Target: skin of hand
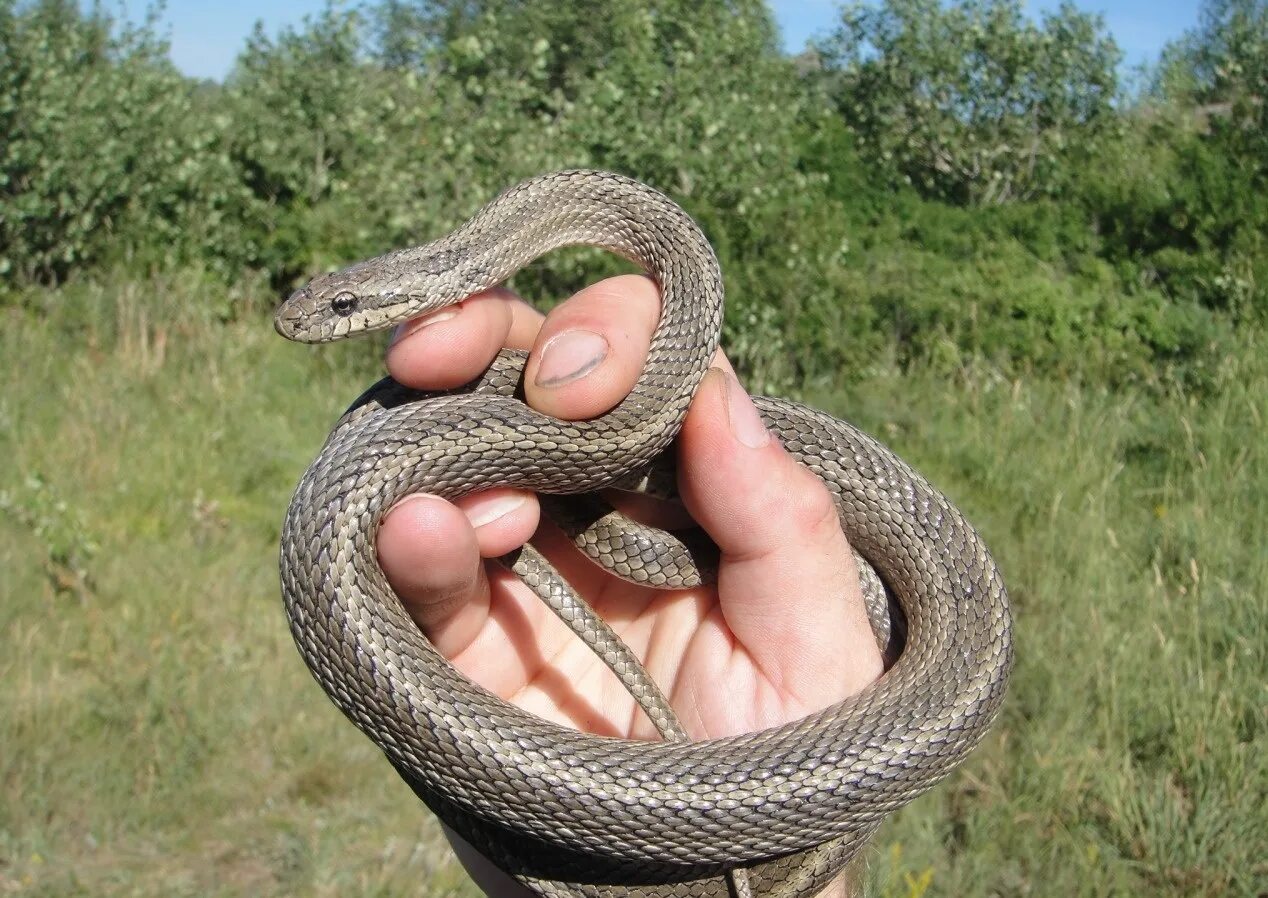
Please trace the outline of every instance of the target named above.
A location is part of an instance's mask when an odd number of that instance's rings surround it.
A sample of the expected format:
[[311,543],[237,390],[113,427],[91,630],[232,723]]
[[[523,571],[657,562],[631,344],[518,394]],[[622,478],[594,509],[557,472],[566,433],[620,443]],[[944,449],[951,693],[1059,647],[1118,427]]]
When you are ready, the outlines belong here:
[[[717,738],[788,723],[863,690],[882,673],[882,661],[867,621],[855,565],[826,486],[792,459],[766,427],[720,351],[693,400],[677,444],[681,504],[722,550],[717,585],[669,592],[630,584],[604,571],[579,554],[549,522],[542,522],[534,494],[498,488],[450,503],[433,496],[409,496],[388,513],[378,534],[378,556],[389,581],[426,635],[464,675],[523,709],[553,722],[598,734],[638,739],[660,738],[610,671],[521,583],[498,565],[484,563],[524,544],[530,537],[641,659],[693,739]],[[527,401],[539,411],[572,421],[601,415],[626,396],[641,371],[659,312],[659,294],[652,280],[628,274],[594,284],[562,303],[545,318],[505,288],[495,289],[399,327],[387,354],[387,369],[398,381],[422,389],[457,387],[478,376],[502,347],[531,350],[525,377]],[[495,898],[530,895],[450,831],[455,850],[479,886]],[[617,500],[626,512],[657,524],[681,523],[681,512],[647,500]],[[846,886],[838,881],[821,895],[844,896]]]

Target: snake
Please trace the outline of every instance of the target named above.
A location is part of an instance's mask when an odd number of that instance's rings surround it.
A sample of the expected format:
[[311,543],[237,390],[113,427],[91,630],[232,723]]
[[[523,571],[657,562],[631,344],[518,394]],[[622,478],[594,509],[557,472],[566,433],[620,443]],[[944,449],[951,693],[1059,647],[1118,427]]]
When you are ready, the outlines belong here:
[[[276,330],[291,341],[323,343],[394,326],[493,288],[544,254],[564,246],[593,246],[618,254],[643,269],[659,288],[662,306],[643,369],[630,393],[608,412],[589,420],[565,421],[535,411],[522,398],[523,352],[503,350],[476,382],[455,390],[424,393],[386,378],[364,393],[337,423],[294,491],[280,533],[280,581],[290,631],[308,669],[336,706],[377,745],[407,784],[439,818],[534,894],[564,898],[715,898],[732,894],[804,898],[828,886],[889,815],[945,778],[981,740],[1000,711],[1013,661],[1012,625],[1004,579],[978,533],[952,503],[882,443],[838,418],[787,399],[754,397],[761,419],[789,453],[821,479],[832,495],[842,530],[887,601],[867,603],[874,630],[886,634],[887,604],[902,630],[897,654],[880,678],[859,693],[802,719],[751,734],[688,741],[658,689],[627,648],[530,544],[505,561],[608,664],[654,720],[663,741],[607,738],[547,722],[503,700],[461,675],[412,621],[378,563],[374,540],[385,514],[403,497],[419,491],[449,499],[500,486],[535,491],[554,503],[649,481],[666,456],[720,340],[724,293],[719,261],[699,225],[671,198],[636,180],[609,172],[574,170],[537,176],[504,191],[450,234],[318,276],[284,300],[273,317]],[[690,547],[614,513],[580,512],[569,529],[581,549],[625,577],[669,588],[703,578]]]

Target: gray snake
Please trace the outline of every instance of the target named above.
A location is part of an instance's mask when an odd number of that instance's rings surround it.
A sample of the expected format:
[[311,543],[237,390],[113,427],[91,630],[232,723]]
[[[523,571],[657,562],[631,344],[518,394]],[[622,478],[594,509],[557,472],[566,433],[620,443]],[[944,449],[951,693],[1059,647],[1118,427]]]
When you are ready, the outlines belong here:
[[[689,216],[665,196],[636,181],[609,173],[574,171],[536,177],[502,194],[449,236],[318,277],[283,303],[274,320],[280,334],[296,341],[323,342],[396,324],[492,287],[557,246],[596,245],[641,265],[661,288],[662,310],[644,369],[629,396],[601,418],[569,423],[537,413],[514,394],[524,355],[504,351],[481,381],[462,390],[426,395],[385,380],[365,394],[340,421],[297,487],[282,528],[280,562],[282,590],[293,635],[306,664],[332,700],[370,737],[428,806],[491,859],[538,894],[565,896],[723,896],[730,890],[788,897],[813,895],[833,878],[889,813],[921,794],[950,772],[980,740],[999,710],[1012,662],[1010,615],[1002,579],[978,534],[945,498],[885,447],[841,420],[792,402],[758,397],[758,411],[788,451],[825,481],[835,500],[844,534],[895,599],[908,628],[900,656],[877,682],[846,701],[783,727],[716,740],[645,742],[599,737],[547,723],[499,699],[461,676],[422,635],[393,594],[377,561],[374,538],[383,515],[404,495],[421,491],[449,498],[501,485],[549,493],[587,493],[637,476],[670,445],[718,343],[723,295],[721,274],[709,243]],[[545,562],[528,547],[515,566],[618,671],[650,713],[667,710],[657,692]],[[672,710],[656,724],[674,738]]]

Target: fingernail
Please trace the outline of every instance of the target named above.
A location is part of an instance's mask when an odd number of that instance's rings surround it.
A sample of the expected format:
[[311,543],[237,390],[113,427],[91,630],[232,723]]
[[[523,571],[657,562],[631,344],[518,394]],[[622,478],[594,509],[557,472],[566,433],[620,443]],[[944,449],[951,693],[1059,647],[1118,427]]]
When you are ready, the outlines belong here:
[[713,368],[718,374],[721,380],[720,385],[725,397],[729,425],[734,436],[747,447],[756,449],[764,446],[770,441],[770,434],[752,401],[737,381],[721,369]]
[[607,341],[599,334],[584,330],[574,330],[557,335],[548,342],[543,351],[535,380],[536,385],[542,387],[557,387],[579,379],[595,369],[605,358],[609,348]]
[[482,500],[472,505],[468,505],[464,510],[473,528],[478,528],[494,521],[522,506],[526,500],[523,495],[503,495]]
[[412,334],[432,325],[449,320],[457,316],[461,310],[461,303],[437,311],[426,316],[403,323],[396,328],[391,343],[397,343]]

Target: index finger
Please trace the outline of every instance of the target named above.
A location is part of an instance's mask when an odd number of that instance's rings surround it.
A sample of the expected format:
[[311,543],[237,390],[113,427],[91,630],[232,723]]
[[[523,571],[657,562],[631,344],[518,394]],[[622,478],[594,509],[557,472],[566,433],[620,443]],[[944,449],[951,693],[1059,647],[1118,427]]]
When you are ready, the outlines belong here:
[[499,286],[471,297],[456,305],[447,307],[398,326],[386,354],[386,367],[393,378],[405,385],[424,390],[452,389],[471,381],[483,372],[502,348],[530,349],[545,317],[508,288]]
[[532,349],[525,372],[525,395],[530,405],[542,412],[568,420],[591,418],[611,409],[627,395],[641,372],[659,315],[660,297],[655,283],[644,276],[627,275],[604,279],[583,289],[544,316],[511,291],[501,286],[400,326],[385,358],[389,373],[399,382],[421,389],[452,389],[469,382],[485,370],[501,348]]

